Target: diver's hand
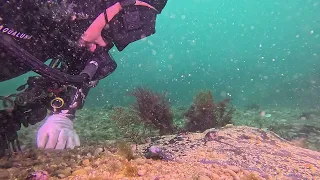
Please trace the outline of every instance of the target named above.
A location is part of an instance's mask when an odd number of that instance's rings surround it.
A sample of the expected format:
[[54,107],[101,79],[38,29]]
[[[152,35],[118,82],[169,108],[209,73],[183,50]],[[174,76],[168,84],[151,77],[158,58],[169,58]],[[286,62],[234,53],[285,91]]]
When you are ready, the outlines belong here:
[[103,29],[106,25],[116,14],[120,12],[121,8],[121,7],[120,3],[117,3],[112,6],[106,9],[106,12],[108,19],[105,19],[105,17],[104,13],[102,13],[98,16],[84,33],[78,43],[79,43],[80,46],[84,46],[88,48],[92,52],[99,46],[105,47],[107,44],[104,40],[101,35],[101,33]]
[[[78,43],[79,45],[80,46],[88,48],[90,51],[94,52],[98,45],[99,46],[105,47],[107,44],[101,35],[101,33],[105,26],[107,26],[108,22],[110,22],[122,9],[122,8],[119,2],[118,2],[106,9],[105,12],[99,15],[88,28],[81,37],[81,38]],[[135,5],[144,6],[151,8],[156,9],[148,4],[142,1],[137,0],[135,4]],[[106,14],[106,15],[108,19],[105,19],[105,17],[104,13],[107,13]]]
[[76,132],[73,128],[73,123],[66,115],[60,114],[55,114],[48,117],[45,122],[38,131],[37,136],[37,145],[39,148],[54,149],[64,149],[69,148],[73,149],[76,146],[80,146],[80,142],[79,137]]

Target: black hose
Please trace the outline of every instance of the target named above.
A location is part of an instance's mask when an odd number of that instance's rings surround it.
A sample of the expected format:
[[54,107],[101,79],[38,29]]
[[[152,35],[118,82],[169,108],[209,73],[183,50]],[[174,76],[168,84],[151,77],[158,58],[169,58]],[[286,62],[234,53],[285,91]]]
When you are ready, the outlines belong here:
[[[43,76],[65,84],[70,83],[78,83],[89,82],[93,73],[94,72],[89,72],[87,73],[83,71],[80,75],[73,75],[67,74],[52,68],[46,65],[38,59],[22,48],[17,44],[15,43],[11,37],[4,35],[0,34],[0,43],[4,45],[8,50],[16,56],[18,60],[26,65],[31,68],[31,70]],[[97,70],[98,67],[94,68],[88,68],[91,70],[93,69]],[[88,66],[92,66],[91,62],[90,64],[89,62]]]

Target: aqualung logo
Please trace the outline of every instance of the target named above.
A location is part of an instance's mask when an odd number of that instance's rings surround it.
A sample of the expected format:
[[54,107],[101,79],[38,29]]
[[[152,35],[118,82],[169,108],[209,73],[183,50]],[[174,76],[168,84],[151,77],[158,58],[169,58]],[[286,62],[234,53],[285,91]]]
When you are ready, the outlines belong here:
[[14,29],[10,29],[10,28],[3,26],[5,25],[0,24],[0,32],[6,34],[13,36],[17,38],[23,39],[27,39],[28,40],[32,38],[32,36],[21,32],[15,31]]

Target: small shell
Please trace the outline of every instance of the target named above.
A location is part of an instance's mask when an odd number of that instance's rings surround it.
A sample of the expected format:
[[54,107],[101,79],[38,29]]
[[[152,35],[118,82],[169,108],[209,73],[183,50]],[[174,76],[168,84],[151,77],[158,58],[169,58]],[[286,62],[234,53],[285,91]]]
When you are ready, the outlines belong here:
[[270,117],[273,115],[269,114],[265,114],[265,117],[269,118]]

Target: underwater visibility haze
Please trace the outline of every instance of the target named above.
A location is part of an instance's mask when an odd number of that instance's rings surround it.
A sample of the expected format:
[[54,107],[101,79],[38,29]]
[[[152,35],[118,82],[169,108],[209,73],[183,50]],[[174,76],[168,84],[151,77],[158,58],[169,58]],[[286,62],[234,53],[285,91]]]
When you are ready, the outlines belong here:
[[223,98],[231,95],[234,104],[245,105],[254,102],[258,102],[265,105],[300,106],[318,107],[319,97],[319,52],[320,20],[319,1],[267,1],[231,0],[225,1],[195,0],[183,1],[169,1],[167,6],[157,22],[157,31],[155,35],[133,44],[122,53],[114,53],[115,58],[119,65],[119,69],[109,78],[100,82],[100,86],[91,92],[90,99],[95,103],[109,101],[113,103],[124,103],[126,99],[122,98],[127,90],[133,89],[137,85],[145,84],[154,89],[167,90],[173,103],[180,104],[190,103],[191,99],[186,97],[191,97],[200,89],[211,89],[216,96]]
[[[156,34],[143,40],[132,44],[122,52],[113,51],[112,54],[118,64],[118,69],[109,77],[99,82],[99,86],[91,91],[87,101],[86,106],[104,105],[107,101],[113,104],[127,104],[126,92],[134,88],[138,85],[144,84],[154,89],[169,91],[171,102],[179,105],[191,102],[190,98],[200,89],[211,89],[218,98],[232,97],[234,104],[244,105],[254,103],[276,106],[306,106],[317,107],[319,100],[319,66],[320,6],[317,0],[270,1],[230,0],[225,1],[221,0],[214,1],[208,0],[189,0],[187,1],[170,1],[157,21]],[[27,76],[24,76],[1,84],[1,91],[1,95],[10,94],[15,90],[16,86],[22,84]]]

